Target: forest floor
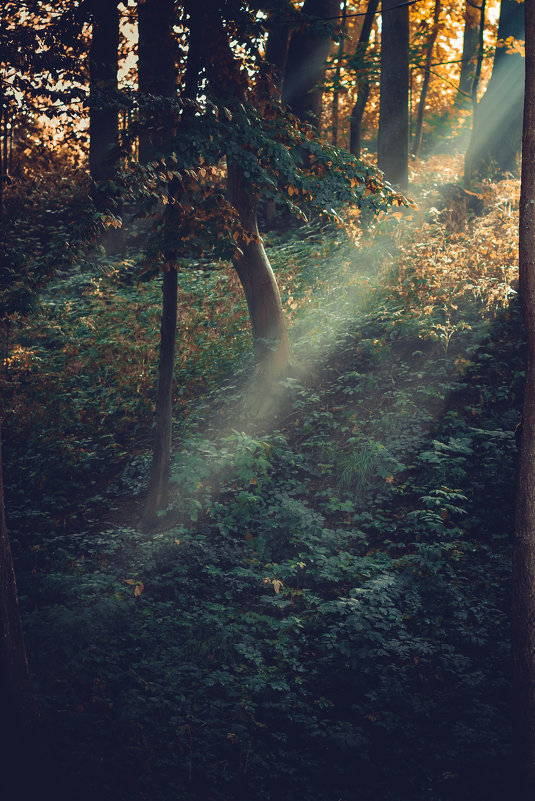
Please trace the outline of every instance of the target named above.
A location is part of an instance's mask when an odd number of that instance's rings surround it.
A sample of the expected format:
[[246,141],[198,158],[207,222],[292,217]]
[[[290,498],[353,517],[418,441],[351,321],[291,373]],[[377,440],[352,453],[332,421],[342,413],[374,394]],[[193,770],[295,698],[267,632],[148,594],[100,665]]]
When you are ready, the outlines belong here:
[[509,770],[509,567],[515,457],[523,378],[522,330],[516,299],[518,182],[511,179],[479,186],[476,198],[459,188],[460,159],[440,155],[413,166],[413,192],[418,208],[391,211],[360,233],[357,213],[347,236],[331,228],[304,228],[269,234],[265,242],[281,286],[299,378],[286,378],[261,419],[248,412],[247,389],[251,374],[246,311],[232,272],[182,272],[172,502],[153,536],[136,529],[146,484],[157,348],[158,287],[133,281],[139,257],[82,265],[44,292],[40,307],[19,337],[10,365],[17,417],[6,437],[7,503],[30,661],[49,729],[67,766],[66,777],[78,798],[220,801],[306,798],[310,801],[456,801],[503,798]]

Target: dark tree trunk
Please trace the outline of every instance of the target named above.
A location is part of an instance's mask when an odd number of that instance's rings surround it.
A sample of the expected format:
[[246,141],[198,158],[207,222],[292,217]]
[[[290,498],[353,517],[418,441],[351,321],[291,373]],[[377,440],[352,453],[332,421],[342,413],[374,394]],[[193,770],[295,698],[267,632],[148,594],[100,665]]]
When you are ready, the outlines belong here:
[[471,0],[466,2],[465,13],[465,23],[463,37],[463,46],[461,68],[457,94],[454,105],[458,108],[469,109],[472,95],[472,91],[476,70],[476,55],[478,50],[478,46],[480,27],[480,9],[475,7]]
[[378,5],[378,0],[369,0],[354,59],[357,63],[357,69],[361,70],[358,79],[358,93],[356,102],[352,109],[350,119],[350,152],[359,159],[361,151],[361,134],[362,120],[367,102],[369,97],[370,85],[368,67],[366,59],[370,36]]
[[[166,154],[169,149],[177,127],[177,119],[172,106],[176,96],[175,46],[173,36],[175,17],[173,0],[148,0],[138,5],[139,41],[139,89],[144,110],[139,148],[140,162],[145,163]],[[177,312],[177,284],[176,253],[167,253],[168,268],[162,275],[162,308],[159,365],[156,404],[155,438],[150,473],[147,499],[141,523],[142,528],[149,529],[155,525],[157,512],[168,505],[169,479],[172,427],[172,393],[175,352]],[[165,226],[172,226],[174,218],[171,207],[167,205]]]
[[112,0],[91,0],[92,24],[92,36],[89,62],[90,66],[90,146],[89,161],[91,178],[96,182],[107,181],[114,176],[118,145],[118,113],[117,94],[118,90],[117,75],[119,36],[119,16],[117,3]]
[[514,715],[513,719],[514,787],[511,797],[518,801],[532,801],[535,791],[535,206],[533,202],[535,195],[535,9],[532,1],[526,4],[526,89],[523,128],[519,239],[519,267],[520,297],[527,338],[527,371],[525,385],[522,430],[517,479],[515,530],[513,545],[512,607]]
[[160,333],[160,346],[156,410],[155,434],[147,500],[144,512],[142,524],[144,528],[150,528],[155,522],[158,510],[165,509],[169,501],[169,472],[172,438],[172,396],[176,334],[177,310],[177,269],[172,265],[163,275],[162,288],[162,311]]
[[[120,212],[120,202],[116,199],[111,200],[109,189],[105,184],[115,176],[119,154],[119,123],[117,74],[118,68],[119,26],[119,14],[116,0],[91,0],[90,8],[92,13],[92,35],[90,53],[90,123],[89,127],[90,139],[89,159],[90,173],[93,183],[93,199],[96,207],[99,211],[116,215]],[[109,253],[118,253],[124,249],[124,236],[123,229],[113,227],[108,230],[102,242]]]
[[382,8],[381,61],[380,99],[379,131],[378,136],[378,166],[385,173],[386,179],[405,189],[408,184],[409,122],[408,106],[409,84],[409,6],[398,7],[398,0],[384,0]]
[[139,160],[143,165],[165,154],[167,143],[172,132],[169,127],[170,120],[168,99],[176,97],[176,48],[172,32],[176,17],[174,0],[138,0],[138,83],[140,110],[139,133]]
[[333,83],[332,114],[332,142],[336,147],[338,144],[339,112],[340,77],[341,73],[342,62],[344,55],[346,27],[347,0],[343,0],[342,11],[342,22],[340,32],[340,38],[337,55],[337,61]]
[[337,17],[340,12],[338,0],[305,0],[301,13],[305,24],[293,33],[290,41],[282,90],[282,99],[299,119],[310,123],[319,129],[321,121],[322,101],[321,83],[325,73],[325,63],[331,49],[333,24],[336,20],[325,20],[326,17]]
[[[270,28],[266,44],[265,58],[267,63],[271,65],[273,81],[275,89],[280,98],[282,94],[282,86],[287,62],[291,28],[289,22],[286,24],[281,23],[280,16],[280,12],[275,12],[276,20],[274,25]],[[292,9],[288,3],[287,13],[290,15]]]
[[433,50],[438,33],[438,28],[441,6],[440,0],[435,0],[433,25],[427,45],[425,60],[424,73],[421,92],[418,108],[414,143],[412,152],[416,158],[419,154],[422,142],[423,130],[423,123],[431,72],[431,67]]
[[[508,53],[507,48],[499,47],[496,51],[491,78],[486,91],[475,109],[473,127],[467,158],[471,175],[477,173],[483,174],[495,168],[500,172],[516,172],[521,145],[524,90],[524,59],[520,53]],[[518,3],[514,0],[502,0],[500,14],[498,37],[504,40],[510,37],[524,40],[524,30],[523,3]]]

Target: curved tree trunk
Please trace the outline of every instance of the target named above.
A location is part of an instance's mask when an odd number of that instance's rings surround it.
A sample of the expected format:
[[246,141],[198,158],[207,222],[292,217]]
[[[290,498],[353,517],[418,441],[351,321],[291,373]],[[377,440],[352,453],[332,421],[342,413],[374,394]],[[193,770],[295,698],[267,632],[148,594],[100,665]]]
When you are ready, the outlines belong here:
[[362,63],[357,65],[357,69],[362,69],[358,79],[358,93],[356,102],[352,109],[350,119],[350,152],[359,159],[361,151],[361,133],[362,121],[370,90],[370,84],[366,62],[366,54],[378,4],[378,0],[369,0],[363,24],[357,45],[354,59]]
[[[255,361],[264,378],[269,382],[282,373],[288,365],[290,353],[289,341],[278,286],[271,266],[258,233],[257,220],[257,198],[239,166],[230,162],[228,166],[228,198],[238,212],[240,221],[247,236],[238,240],[242,254],[237,256],[234,261],[234,266],[244,290],[252,328]],[[253,241],[247,241],[252,233],[254,237]]]
[[531,0],[526,5],[526,97],[523,128],[519,239],[519,267],[520,297],[527,338],[527,371],[525,383],[522,430],[517,479],[515,526],[513,545],[512,605],[513,665],[513,774],[515,786],[511,795],[517,801],[532,801],[535,790],[535,205],[533,201],[535,194],[535,7]]
[[[289,341],[279,292],[276,280],[258,232],[257,218],[258,196],[236,159],[227,155],[227,197],[237,212],[241,229],[238,233],[237,243],[241,251],[234,260],[234,266],[244,290],[247,302],[252,329],[257,382],[255,389],[259,396],[288,365],[290,354]],[[214,91],[221,93],[220,74],[228,76],[225,91],[235,101],[245,103],[247,95],[246,79],[233,55],[221,16],[215,14],[206,19],[206,35],[212,44],[211,56],[207,64],[208,78]]]
[[409,124],[408,104],[409,84],[409,6],[399,7],[398,0],[383,0],[382,11],[380,103],[378,143],[378,166],[385,173],[386,179],[405,189],[408,184]]
[[425,59],[424,74],[418,108],[414,143],[412,151],[414,157],[418,157],[422,143],[423,131],[423,123],[425,108],[431,73],[432,54],[438,33],[438,26],[441,8],[441,0],[435,0],[433,26],[428,41]]

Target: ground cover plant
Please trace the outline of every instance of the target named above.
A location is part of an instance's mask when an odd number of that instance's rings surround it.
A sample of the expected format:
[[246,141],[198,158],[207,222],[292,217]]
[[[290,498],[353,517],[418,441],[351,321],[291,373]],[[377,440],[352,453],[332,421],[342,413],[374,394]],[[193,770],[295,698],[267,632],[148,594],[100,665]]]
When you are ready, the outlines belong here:
[[154,533],[142,535],[137,526],[147,481],[155,372],[157,293],[152,285],[135,281],[136,253],[117,258],[92,255],[40,293],[39,305],[12,334],[8,367],[14,412],[6,425],[6,495],[29,658],[47,726],[61,759],[66,784],[80,798],[213,800],[299,798],[323,801],[382,798],[422,801],[504,797],[510,769],[509,562],[514,467],[523,378],[522,331],[515,299],[517,184],[511,180],[480,184],[478,216],[441,185],[458,179],[460,162],[446,156],[428,163],[417,209],[402,209],[375,218],[367,229],[305,226],[271,236],[270,248],[288,318],[296,368],[274,392],[262,418],[249,414],[244,399],[252,367],[247,347],[246,310],[230,271],[179,273],[182,300],[174,395],[175,421],[170,503]]

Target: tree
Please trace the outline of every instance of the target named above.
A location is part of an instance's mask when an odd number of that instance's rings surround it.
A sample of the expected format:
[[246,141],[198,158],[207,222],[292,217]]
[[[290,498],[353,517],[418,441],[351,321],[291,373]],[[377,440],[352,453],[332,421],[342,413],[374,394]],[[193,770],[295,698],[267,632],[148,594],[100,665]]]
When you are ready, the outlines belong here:
[[293,33],[290,41],[282,89],[282,99],[299,119],[310,123],[319,129],[321,121],[322,101],[321,83],[325,72],[325,63],[331,48],[334,23],[338,22],[340,7],[338,0],[305,0],[301,13],[300,25]]
[[517,478],[515,525],[513,545],[512,605],[513,667],[513,733],[515,793],[515,801],[531,801],[535,785],[535,206],[533,202],[535,195],[535,8],[531,1],[526,6],[526,89],[523,128],[519,237],[519,270],[520,298],[527,340],[527,366]]
[[424,66],[424,73],[420,97],[418,107],[416,127],[412,152],[416,158],[419,154],[422,142],[423,130],[423,122],[429,84],[431,73],[431,67],[433,50],[438,33],[439,20],[441,8],[441,0],[435,0],[434,13],[432,26],[426,48]]
[[[147,163],[157,157],[168,155],[175,125],[176,88],[175,49],[172,30],[175,19],[174,0],[146,0],[138,4],[139,48],[139,89],[143,114],[140,132],[139,154],[141,163]],[[160,332],[160,344],[154,445],[149,480],[148,494],[141,524],[143,528],[149,528],[154,524],[157,510],[167,507],[172,428],[172,395],[177,313],[177,269],[175,253],[167,253],[162,278],[162,310]],[[159,223],[164,226],[169,225],[168,212]]]
[[357,71],[358,77],[358,92],[357,99],[352,109],[350,119],[350,152],[358,158],[361,151],[361,130],[363,114],[368,101],[370,89],[369,66],[367,62],[367,54],[371,32],[378,5],[378,0],[369,0],[365,16],[354,55],[350,63]]
[[516,45],[517,40],[524,40],[523,3],[512,0],[501,0],[498,41],[494,60],[492,74],[485,93],[475,109],[472,134],[467,154],[468,174],[483,173],[493,167],[502,172],[515,172],[521,145],[524,86],[524,60],[521,48]]
[[409,125],[408,103],[409,87],[409,9],[407,4],[399,5],[397,0],[385,0],[382,7],[381,57],[380,106],[378,141],[378,166],[384,172],[388,180],[404,188],[408,185]]
[[[93,181],[98,183],[111,180],[114,176],[118,147],[118,85],[117,81],[119,36],[119,15],[117,3],[109,0],[91,0],[92,32],[89,58],[90,76],[90,113],[89,132],[90,136],[89,155],[90,174]],[[105,201],[97,189],[96,201],[98,206]]]
[[481,16],[481,9],[470,0],[466,0],[464,16],[465,21],[463,37],[463,45],[460,75],[457,94],[455,100],[455,106],[459,108],[465,108],[469,107],[476,70],[476,56],[478,48]]

